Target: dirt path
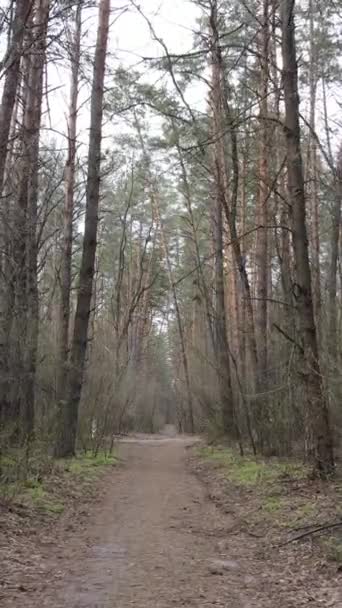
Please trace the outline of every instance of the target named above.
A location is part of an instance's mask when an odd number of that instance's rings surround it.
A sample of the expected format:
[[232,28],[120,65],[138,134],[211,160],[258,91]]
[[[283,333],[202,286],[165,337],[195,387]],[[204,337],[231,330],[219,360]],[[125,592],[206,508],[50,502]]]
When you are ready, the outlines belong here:
[[73,545],[66,574],[43,606],[70,608],[165,608],[183,606],[226,606],[244,608],[240,601],[234,601],[234,592],[230,589],[217,590],[224,582],[210,572],[208,559],[215,556],[215,524],[220,535],[220,523],[216,507],[205,499],[203,486],[185,469],[186,446],[189,442],[177,439],[145,440],[140,443],[131,442],[121,445],[119,452],[126,464],[113,480],[113,487],[107,494],[104,506],[93,517],[89,527],[90,533],[85,544]]
[[[259,608],[292,608],[305,605],[291,592],[286,581],[281,582],[281,572],[271,573],[263,560],[256,560],[252,539],[230,533],[235,522],[207,499],[204,486],[185,465],[189,440],[177,438],[161,439],[129,442],[120,444],[119,453],[125,465],[113,475],[104,502],[98,504],[89,519],[86,529],[80,533],[71,532],[69,539],[59,539],[56,532],[56,545],[44,549],[46,562],[46,582],[33,594],[24,594],[20,606],[46,608],[176,608],[184,606],[192,607]],[[309,598],[307,605],[315,606],[341,605],[316,602]]]

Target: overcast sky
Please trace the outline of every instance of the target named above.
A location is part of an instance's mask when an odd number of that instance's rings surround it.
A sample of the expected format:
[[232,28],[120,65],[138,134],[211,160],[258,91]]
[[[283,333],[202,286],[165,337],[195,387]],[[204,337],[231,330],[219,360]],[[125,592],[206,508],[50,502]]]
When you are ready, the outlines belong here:
[[[196,24],[196,18],[199,14],[198,8],[191,2],[187,0],[140,0],[140,6],[145,15],[150,19],[158,35],[163,38],[171,52],[184,52],[191,49],[192,39],[192,32]],[[134,62],[134,55],[141,56],[147,55],[158,56],[161,51],[159,44],[151,40],[148,26],[144,19],[132,8],[121,17],[112,31],[112,38],[118,50],[123,51],[120,55],[128,62]],[[118,0],[114,0],[112,7],[119,5]]]
[[[112,72],[120,64],[129,69],[138,69],[144,72],[144,77],[153,82],[160,79],[160,73],[149,69],[147,65],[142,63],[142,57],[158,57],[164,54],[159,42],[153,40],[146,21],[133,6],[122,14],[122,8],[129,5],[129,0],[112,0],[112,23],[110,31],[108,66]],[[171,53],[184,53],[191,50],[193,39],[193,32],[197,27],[196,20],[201,12],[191,0],[140,0],[141,10],[152,23],[157,35],[163,39]],[[58,89],[49,99],[51,113],[47,126],[51,125],[57,131],[66,133],[65,129],[69,95],[69,73],[67,67],[49,67],[49,87]],[[97,10],[84,11],[84,32],[83,45],[93,56],[97,24]],[[83,87],[80,98],[82,109],[79,118],[79,138],[86,144],[88,134],[89,120],[89,106],[83,103],[89,96],[89,88]],[[192,107],[205,110],[207,93],[203,85],[192,85],[188,94]],[[339,123],[340,109],[336,100],[336,92],[330,89],[328,102],[331,125],[334,125],[335,116]],[[307,113],[307,101],[302,90],[301,111]],[[318,101],[322,93],[318,90]],[[320,121],[320,116],[318,111],[318,124]],[[341,93],[337,90],[338,99]]]
[[[125,5],[125,0],[112,0],[112,22],[110,30],[109,51],[107,66],[112,72],[117,66],[122,65],[128,69],[138,69],[144,72],[144,76],[152,81],[160,79],[160,74],[149,72],[147,65],[142,62],[143,57],[158,57],[164,54],[160,44],[152,39],[148,24],[143,17],[133,6],[124,12],[119,9]],[[191,50],[193,38],[193,32],[196,27],[196,19],[200,13],[199,9],[190,0],[140,0],[140,8],[152,24],[157,35],[163,39],[171,53],[183,53]],[[66,132],[65,127],[68,107],[70,74],[67,66],[57,66],[51,65],[49,71],[49,89],[56,89],[49,99],[50,112],[47,120],[49,125],[57,132],[53,134],[59,141],[58,132]],[[84,13],[84,35],[82,45],[93,53],[96,35],[97,19],[97,11],[93,10]],[[86,141],[89,124],[89,106],[84,106],[79,117],[79,135],[82,141]],[[202,104],[204,95],[194,92],[191,100],[193,105]],[[81,106],[89,95],[89,88],[82,88],[80,100]]]

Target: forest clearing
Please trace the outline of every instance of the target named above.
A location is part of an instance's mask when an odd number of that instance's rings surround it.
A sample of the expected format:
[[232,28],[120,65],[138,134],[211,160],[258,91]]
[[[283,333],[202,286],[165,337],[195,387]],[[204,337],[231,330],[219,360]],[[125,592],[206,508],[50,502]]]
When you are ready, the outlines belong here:
[[296,608],[304,605],[342,608],[340,593],[342,569],[341,453],[342,421],[342,135],[341,104],[342,0],[28,0],[0,0],[0,606],[105,608],[191,606]]

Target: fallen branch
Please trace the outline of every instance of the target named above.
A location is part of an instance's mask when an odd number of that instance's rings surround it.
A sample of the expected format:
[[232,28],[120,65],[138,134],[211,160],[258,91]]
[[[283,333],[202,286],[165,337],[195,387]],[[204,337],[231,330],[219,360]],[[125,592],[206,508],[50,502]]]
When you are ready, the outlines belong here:
[[330,524],[325,524],[317,527],[311,530],[303,532],[288,540],[284,542],[277,546],[284,546],[292,542],[303,539],[304,538],[314,534],[322,531],[329,530],[342,526],[342,521],[341,521]]

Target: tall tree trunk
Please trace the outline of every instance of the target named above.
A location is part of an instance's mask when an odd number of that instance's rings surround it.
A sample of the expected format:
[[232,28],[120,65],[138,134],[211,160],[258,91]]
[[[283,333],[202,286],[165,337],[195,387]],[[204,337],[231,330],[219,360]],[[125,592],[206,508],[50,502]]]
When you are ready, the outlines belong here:
[[[236,436],[235,411],[231,377],[230,354],[228,340],[224,287],[224,265],[223,256],[224,252],[223,235],[223,209],[228,208],[227,190],[228,178],[226,168],[224,144],[223,95],[223,69],[221,53],[219,46],[217,1],[213,0],[211,4],[211,17],[210,21],[212,42],[211,64],[212,62],[211,89],[212,137],[215,144],[212,151],[213,167],[215,177],[213,217],[213,228],[215,259],[214,277],[215,293],[215,313],[214,320],[215,352],[224,431],[232,437]],[[236,195],[238,184],[235,180]],[[232,220],[229,212],[227,219]],[[229,228],[231,228],[229,220],[228,222]]]
[[68,156],[65,167],[65,191],[63,225],[63,246],[61,264],[61,299],[59,325],[59,369],[57,373],[57,401],[63,399],[67,374],[67,364],[69,352],[70,305],[72,258],[73,224],[74,196],[76,162],[78,98],[79,86],[80,55],[82,20],[82,6],[80,1],[76,8],[74,37],[72,45],[72,69],[70,95],[70,102],[68,126]]
[[260,123],[259,166],[257,204],[257,224],[258,228],[256,236],[255,258],[256,264],[255,291],[256,298],[255,313],[255,318],[258,354],[258,392],[262,393],[257,398],[256,402],[258,439],[259,446],[262,452],[269,440],[268,435],[267,389],[268,383],[268,293],[270,275],[268,226],[270,214],[269,209],[270,198],[269,193],[269,144],[270,146],[268,114],[270,39],[269,6],[269,0],[263,0],[262,6],[260,39],[259,46],[261,69],[259,93]]
[[181,170],[181,177],[183,189],[183,194],[185,203],[188,213],[192,234],[195,253],[196,262],[198,270],[197,272],[199,281],[204,297],[205,308],[208,328],[212,347],[214,347],[214,336],[211,317],[210,300],[207,283],[204,275],[200,252],[199,242],[193,210],[191,190],[189,182],[183,154],[180,143],[179,133],[174,121],[172,119],[172,127]]
[[338,342],[337,337],[338,333],[337,322],[337,276],[339,252],[339,246],[341,227],[342,185],[342,144],[337,155],[335,178],[335,198],[332,211],[331,224],[331,237],[330,262],[328,278],[328,348],[330,355],[330,362],[332,366],[338,366],[338,351],[337,346]]
[[24,62],[23,93],[23,117],[21,151],[20,173],[15,213],[15,236],[13,249],[14,271],[15,306],[14,316],[15,350],[14,357],[16,370],[11,370],[18,378],[16,385],[11,387],[10,407],[15,416],[21,415],[22,424],[19,432],[23,439],[30,439],[33,433],[34,425],[35,380],[38,338],[38,296],[37,273],[37,219],[38,197],[39,149],[42,104],[44,69],[46,58],[47,31],[49,15],[49,0],[37,0],[34,5],[26,40],[29,50]]
[[47,35],[49,16],[50,0],[38,0],[36,7],[33,54],[30,83],[30,93],[27,107],[28,119],[28,128],[30,132],[31,140],[30,164],[31,168],[28,188],[27,217],[27,325],[26,370],[25,408],[26,416],[26,436],[29,437],[33,431],[34,420],[35,382],[37,359],[39,320],[38,279],[37,257],[38,259],[37,230],[38,198],[39,194],[38,186],[39,168],[39,147],[43,94],[44,69],[46,62]]
[[99,7],[99,19],[95,52],[92,90],[91,99],[91,113],[88,158],[88,172],[86,188],[86,209],[83,245],[75,320],[69,370],[68,371],[66,397],[62,405],[61,427],[56,448],[56,455],[60,457],[71,456],[75,453],[79,405],[81,395],[87,345],[90,310],[92,294],[97,238],[101,158],[102,119],[103,115],[104,80],[109,26],[110,0],[101,0]]
[[224,264],[223,255],[224,251],[223,240],[223,229],[222,206],[220,198],[222,195],[222,190],[217,187],[214,201],[213,226],[215,254],[215,308],[214,315],[215,347],[216,363],[218,376],[219,392],[222,410],[223,430],[232,438],[236,438],[236,426],[234,402],[234,397],[232,387],[231,375],[230,354],[228,341],[225,300],[224,277]]
[[17,108],[16,104],[18,89],[20,85],[20,66],[25,35],[25,28],[30,16],[33,0],[17,0],[11,27],[11,37],[8,50],[2,65],[4,83],[0,108],[0,189],[1,209],[0,213],[1,221],[1,271],[0,283],[1,291],[0,318],[0,421],[5,425],[8,418],[15,419],[18,415],[13,410],[8,393],[9,383],[9,362],[10,346],[9,342],[12,323],[13,319],[14,289],[13,268],[11,268],[11,248],[9,232],[9,207],[5,190],[5,174],[9,168],[11,151],[13,147],[9,142],[14,123],[13,118]]
[[316,108],[317,86],[318,75],[317,74],[317,44],[315,40],[315,30],[314,5],[313,0],[309,0],[309,15],[310,49],[309,84],[310,106],[310,116],[309,121],[310,127],[308,147],[308,163],[307,170],[309,187],[308,190],[310,198],[309,203],[310,214],[309,220],[311,243],[311,248],[312,286],[314,311],[318,338],[320,342],[321,326],[321,284],[320,261],[320,221],[318,187],[318,170],[317,143],[314,136],[316,129]]
[[314,316],[306,221],[306,205],[304,189],[304,181],[300,137],[297,58],[295,41],[294,0],[282,0],[281,7],[283,81],[285,100],[285,131],[287,151],[288,188],[291,208],[292,238],[296,277],[295,294],[297,305],[298,322],[302,344],[300,351],[301,355],[301,377],[303,381],[304,396],[308,433],[312,438],[315,470],[323,479],[334,471],[333,445],[329,419],[328,404],[324,391],[318,353],[317,334]]
[[[239,274],[246,307],[246,331],[249,343],[249,352],[252,368],[252,375],[257,385],[258,358],[256,336],[250,284],[246,266],[246,260],[242,252],[241,242],[237,230],[237,203],[239,174],[239,164],[237,150],[237,137],[227,98],[228,93],[225,79],[222,53],[219,43],[219,34],[217,24],[217,0],[212,0],[210,23],[212,42],[211,49],[213,66],[217,65],[217,73],[212,84],[213,94],[216,88],[215,96],[219,102],[216,109],[218,115],[217,135],[215,139],[216,145],[219,152],[223,184],[223,191],[222,204],[229,228],[232,248],[234,253],[235,261]],[[231,139],[231,147],[233,171],[233,184],[230,197],[228,190],[229,179],[225,153],[223,133],[228,129]]]
[[257,224],[259,228],[256,237],[256,312],[255,318],[257,335],[258,355],[258,366],[259,386],[263,391],[267,389],[267,361],[268,339],[267,325],[268,311],[268,283],[269,279],[268,240],[268,223],[269,215],[268,211],[269,201],[269,169],[268,165],[269,145],[268,130],[269,132],[268,120],[269,47],[269,0],[263,0],[261,21],[262,25],[260,35],[261,76],[260,87],[260,132],[259,155],[259,183],[257,217]]
[[10,44],[9,50],[5,59],[5,64],[1,66],[5,73],[5,78],[0,107],[0,198],[3,192],[3,188],[6,162],[11,124],[11,119],[15,103],[20,76],[20,64],[22,55],[25,32],[25,28],[34,0],[17,0],[15,4],[15,11],[12,28],[12,38]]
[[[218,23],[218,17],[217,0],[211,0],[210,24],[212,77],[211,86],[211,98],[213,121],[213,133],[215,164],[215,174],[217,191],[222,209],[225,214],[230,233],[231,245],[236,266],[240,276],[242,291],[245,299],[246,311],[246,332],[248,336],[252,373],[252,382],[255,389],[257,385],[257,377],[258,361],[253,309],[250,294],[250,286],[245,261],[242,254],[241,245],[237,230],[237,200],[239,188],[239,165],[236,132],[228,101],[228,86],[225,78]],[[225,133],[227,129],[230,136],[230,144],[232,159],[232,181],[231,192],[229,192],[229,170],[227,166],[225,143]]]

